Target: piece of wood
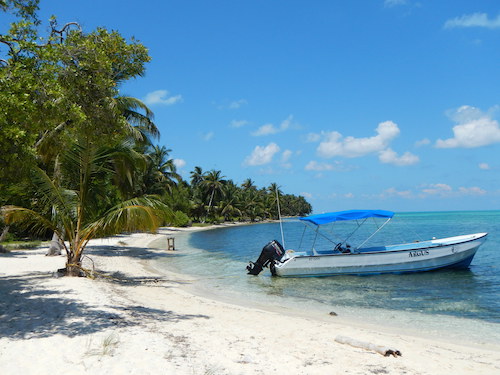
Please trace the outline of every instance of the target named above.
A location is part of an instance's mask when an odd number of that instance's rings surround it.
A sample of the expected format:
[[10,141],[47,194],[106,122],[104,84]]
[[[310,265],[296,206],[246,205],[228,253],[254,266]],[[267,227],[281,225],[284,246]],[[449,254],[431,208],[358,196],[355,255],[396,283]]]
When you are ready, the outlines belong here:
[[365,350],[374,351],[387,357],[392,355],[393,357],[402,356],[402,353],[398,350],[391,348],[357,340],[346,336],[336,336],[335,341],[342,344],[346,344],[355,347],[365,349]]

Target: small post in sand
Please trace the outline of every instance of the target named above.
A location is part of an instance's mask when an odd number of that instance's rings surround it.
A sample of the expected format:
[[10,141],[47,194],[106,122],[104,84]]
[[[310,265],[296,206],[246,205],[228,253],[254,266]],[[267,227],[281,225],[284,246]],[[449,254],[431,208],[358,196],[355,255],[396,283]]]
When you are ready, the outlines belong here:
[[167,250],[175,250],[175,238],[173,237],[168,237],[167,240]]

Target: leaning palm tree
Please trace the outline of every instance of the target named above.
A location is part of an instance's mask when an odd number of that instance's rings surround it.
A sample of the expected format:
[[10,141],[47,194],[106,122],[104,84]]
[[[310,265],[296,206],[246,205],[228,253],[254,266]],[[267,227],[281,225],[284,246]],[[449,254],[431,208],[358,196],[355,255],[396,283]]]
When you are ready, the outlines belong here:
[[[7,224],[16,223],[22,227],[40,233],[53,230],[60,238],[65,238],[68,244],[63,243],[67,258],[65,275],[76,276],[82,274],[82,259],[86,246],[92,238],[116,234],[125,231],[140,230],[155,231],[169,212],[167,207],[153,197],[139,197],[120,202],[105,210],[102,201],[106,199],[106,192],[102,190],[117,172],[113,165],[118,158],[133,157],[133,149],[126,143],[115,147],[99,147],[89,144],[76,143],[62,154],[61,168],[66,174],[61,183],[51,179],[41,168],[34,171],[33,181],[37,187],[39,200],[48,209],[39,211],[15,206],[3,206],[2,212]],[[68,185],[63,188],[62,183]]]

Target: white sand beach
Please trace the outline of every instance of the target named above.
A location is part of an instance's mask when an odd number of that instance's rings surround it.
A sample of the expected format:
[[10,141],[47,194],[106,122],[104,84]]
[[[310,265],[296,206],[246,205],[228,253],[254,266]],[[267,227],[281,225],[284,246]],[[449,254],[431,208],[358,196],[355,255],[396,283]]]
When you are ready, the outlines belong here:
[[[1,375],[18,374],[257,374],[444,374],[500,374],[500,346],[485,347],[463,342],[453,343],[428,337],[397,333],[386,327],[369,328],[355,322],[348,324],[333,317],[321,320],[286,314],[282,311],[269,311],[234,305],[191,293],[184,287],[190,284],[190,277],[169,273],[161,274],[149,264],[161,250],[148,249],[148,244],[159,236],[170,233],[168,228],[163,228],[158,235],[136,234],[92,241],[87,266],[93,262],[97,270],[114,278],[86,279],[54,276],[55,271],[65,265],[65,256],[47,257],[45,248],[0,254],[0,371]],[[394,357],[336,342],[335,338],[340,335],[360,341],[393,348],[402,352],[402,356]]]

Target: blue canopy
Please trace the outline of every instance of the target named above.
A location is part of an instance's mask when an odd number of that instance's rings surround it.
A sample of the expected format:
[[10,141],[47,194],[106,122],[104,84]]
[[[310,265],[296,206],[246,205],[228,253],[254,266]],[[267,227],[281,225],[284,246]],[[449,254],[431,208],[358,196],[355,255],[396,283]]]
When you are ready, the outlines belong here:
[[349,211],[344,211],[327,213],[314,215],[309,216],[300,218],[300,220],[310,222],[316,225],[326,224],[337,221],[344,221],[353,220],[364,219],[372,217],[379,218],[392,218],[395,212],[380,210],[347,210]]

